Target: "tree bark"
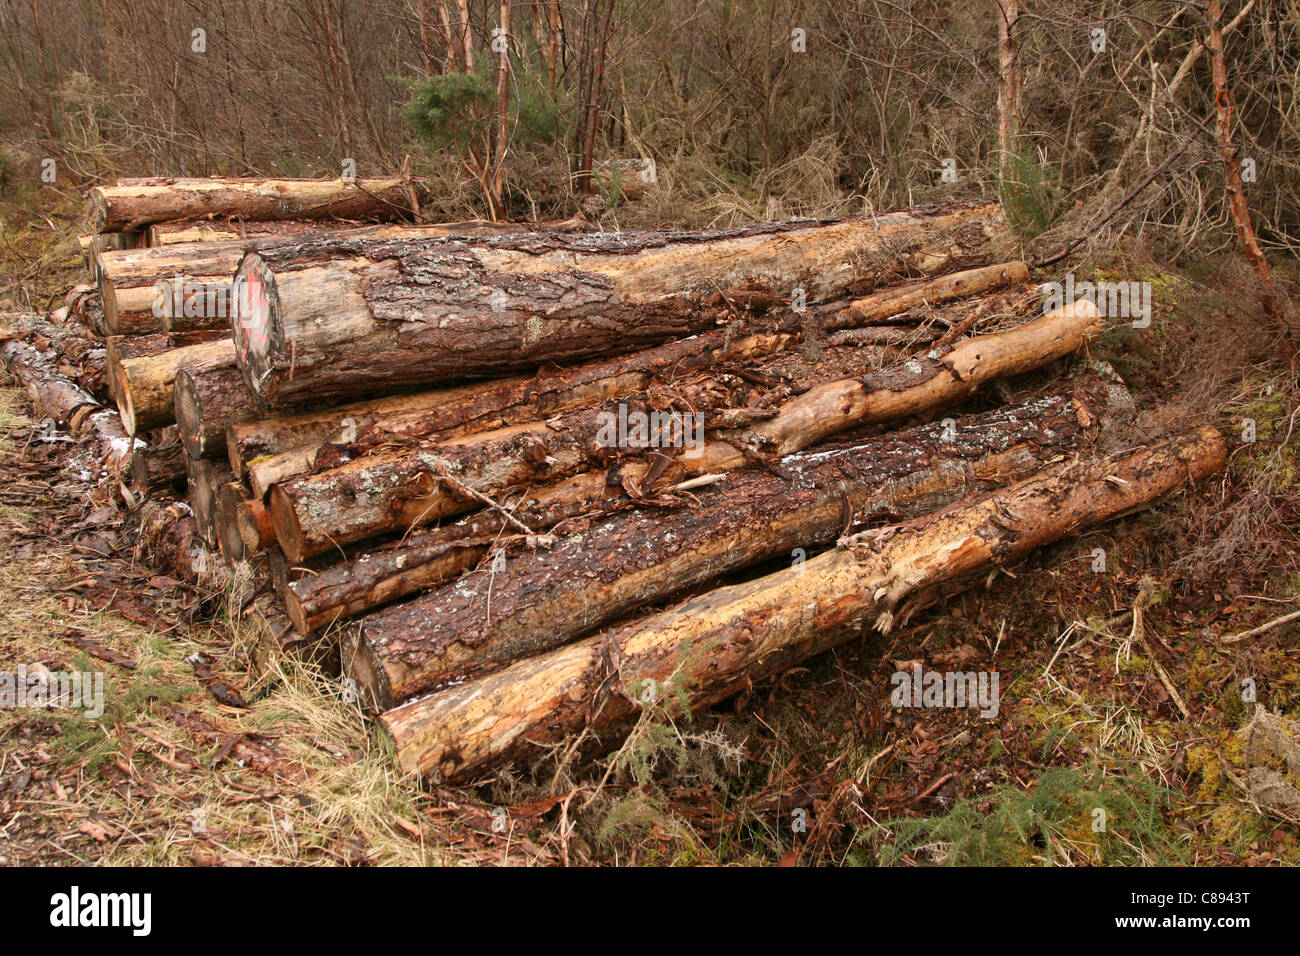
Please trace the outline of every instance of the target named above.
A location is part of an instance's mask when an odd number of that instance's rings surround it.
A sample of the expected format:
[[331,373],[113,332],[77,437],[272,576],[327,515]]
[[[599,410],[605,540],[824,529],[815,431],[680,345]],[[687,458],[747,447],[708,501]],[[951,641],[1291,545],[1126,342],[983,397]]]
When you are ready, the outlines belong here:
[[219,540],[216,532],[215,507],[218,490],[232,478],[229,472],[221,463],[208,459],[197,459],[187,455],[185,459],[187,482],[187,499],[194,515],[196,531],[208,545],[216,546]]
[[215,241],[198,240],[165,244],[148,248],[106,249],[93,252],[91,271],[104,302],[105,324],[111,334],[144,334],[164,328],[163,315],[164,302],[157,287],[160,281],[188,277],[204,277],[193,281],[223,282],[232,279],[245,251],[269,243],[298,239],[317,243],[358,239],[401,239],[424,240],[454,236],[478,237],[524,233],[532,231],[567,231],[578,227],[573,221],[530,223],[499,223],[472,220],[459,222],[415,225],[376,225],[339,228],[292,229],[251,234]]
[[225,454],[227,429],[233,424],[252,420],[260,414],[258,407],[249,393],[238,368],[222,354],[213,359],[178,368],[174,383],[174,415],[186,453],[196,458],[217,457]]
[[487,240],[285,242],[265,245],[244,257],[236,281],[246,288],[234,297],[240,313],[234,324],[240,364],[252,391],[273,408],[312,397],[349,399],[369,392],[501,374],[551,362],[564,363],[632,351],[708,329],[735,316],[729,296],[759,293],[787,304],[798,287],[812,303],[875,287],[898,275],[924,275],[968,266],[987,255],[990,240],[1005,226],[1000,207],[990,202],[970,201],[837,221],[772,224],[707,232],[662,231],[632,234],[502,236]]
[[372,456],[274,486],[268,500],[279,542],[289,559],[296,560],[376,535],[406,529],[468,511],[509,486],[551,483],[587,469],[617,465],[620,481],[635,494],[693,475],[722,472],[796,452],[848,428],[899,419],[964,397],[989,380],[1030,370],[1074,351],[1101,331],[1105,324],[1092,303],[1085,300],[1008,332],[975,337],[875,374],[821,384],[784,403],[776,413],[748,428],[719,433],[706,414],[704,426],[714,435],[670,458],[654,449],[628,450],[626,461],[601,437],[601,418],[608,410],[581,409],[543,421],[516,425],[447,442],[428,443],[393,454]]
[[132,462],[132,484],[145,494],[179,491],[186,482],[187,477],[184,448],[179,442],[169,444],[137,449]]
[[178,371],[188,365],[217,365],[224,361],[232,365],[234,361],[233,339],[225,339],[172,349],[157,354],[117,361],[110,355],[110,376],[117,384],[116,400],[124,425],[130,433],[137,434],[174,423],[174,382]]
[[[500,545],[501,558],[418,598],[368,616],[344,636],[344,667],[376,709],[562,645],[631,611],[768,559],[813,551],[832,543],[847,527],[883,512],[898,520],[929,513],[976,489],[1041,469],[1053,456],[1085,447],[1112,412],[1110,384],[1092,375],[1076,382],[1077,395],[1059,395],[950,422],[925,425],[838,447],[791,455],[780,461],[787,478],[758,467],[740,470],[682,500],[684,506],[671,511],[641,508],[597,519],[542,546],[518,550]],[[310,592],[314,582],[303,580],[298,590]]]
[[263,504],[250,496],[239,482],[227,482],[218,489],[213,506],[213,522],[222,553],[233,563],[262,552],[274,543],[274,537],[269,517]]
[[274,220],[366,219],[383,221],[412,218],[404,182],[399,178],[380,178],[351,181],[291,179],[271,180],[228,180],[214,178],[166,181],[161,183],[95,187],[90,191],[87,212],[94,232],[133,231],[158,222],[212,218]]
[[682,703],[694,710],[729,697],[745,686],[856,636],[863,624],[888,632],[906,599],[923,590],[1010,563],[1055,540],[1145,506],[1189,481],[1198,481],[1222,468],[1227,451],[1217,430],[1208,427],[1115,457],[1064,462],[1009,488],[914,521],[853,536],[803,566],[712,591],[611,632],[515,664],[487,677],[446,689],[381,715],[378,726],[390,737],[402,770],[441,781],[468,779],[499,762],[528,756],[581,730],[612,728],[635,717],[642,699],[652,696],[673,714]]
[[25,340],[33,334],[23,329],[0,330],[0,360],[22,385],[38,416],[49,418],[59,424],[68,424],[98,408],[99,404],[93,396],[68,378],[60,368],[57,348],[41,348]]
[[1240,165],[1239,151],[1232,138],[1235,108],[1228,80],[1224,49],[1222,14],[1222,2],[1210,0],[1208,7],[1210,34],[1207,46],[1211,56],[1216,108],[1215,132],[1224,174],[1228,205],[1239,244],[1260,282],[1260,304],[1266,316],[1278,326],[1294,350],[1296,344],[1289,326],[1280,308],[1276,287],[1268,261],[1261,249],[1251,221]]

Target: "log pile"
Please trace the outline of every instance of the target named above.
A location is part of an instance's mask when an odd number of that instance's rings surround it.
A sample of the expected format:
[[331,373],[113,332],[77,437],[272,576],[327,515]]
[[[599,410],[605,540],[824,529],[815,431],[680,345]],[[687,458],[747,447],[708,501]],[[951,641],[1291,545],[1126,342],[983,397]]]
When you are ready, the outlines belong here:
[[[336,664],[394,746],[402,768],[439,780],[467,780],[586,729],[616,733],[636,717],[647,681],[681,707],[703,707],[872,626],[885,631],[943,592],[1059,538],[1143,505],[1222,466],[1223,441],[1209,428],[1106,458],[1101,438],[1124,429],[1128,394],[1113,373],[1082,358],[1106,323],[1086,300],[1047,314],[1025,263],[994,258],[1005,220],[996,203],[963,200],[879,215],[701,231],[573,234],[574,224],[325,222],[397,218],[413,209],[409,182],[371,183],[359,194],[336,183],[131,180],[91,195],[95,234],[82,242],[93,287],[70,295],[57,323],[0,332],[0,354],[56,426],[89,435],[134,500],[182,491],[188,505],[169,506],[165,551],[251,565],[270,587],[268,646]],[[989,388],[1020,375],[1016,400]]]

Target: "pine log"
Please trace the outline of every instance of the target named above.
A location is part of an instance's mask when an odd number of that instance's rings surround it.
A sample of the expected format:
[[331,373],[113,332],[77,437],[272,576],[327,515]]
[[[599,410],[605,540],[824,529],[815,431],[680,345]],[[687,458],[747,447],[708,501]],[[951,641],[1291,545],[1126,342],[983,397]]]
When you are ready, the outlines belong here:
[[[1040,469],[1057,454],[1084,449],[1110,411],[1110,386],[1090,375],[1078,381],[1078,396],[1060,395],[954,421],[951,436],[940,422],[828,449],[824,447],[783,458],[779,466],[789,479],[762,468],[742,469],[691,495],[677,510],[637,509],[612,515],[538,546],[506,549],[480,569],[410,601],[367,616],[345,636],[344,667],[376,709],[387,709],[400,701],[566,643],[641,606],[657,602],[727,574],[802,549],[805,555],[829,544],[851,524],[883,512],[898,520],[932,512],[983,486],[989,487]],[[309,592],[315,581],[302,581],[300,590]]]
[[[618,454],[603,440],[600,429],[604,409],[583,409],[544,421],[521,424],[441,443],[427,443],[392,454],[371,456],[273,486],[268,498],[279,544],[293,561],[351,542],[428,523],[469,511],[509,486],[555,482],[590,468],[607,468]],[[902,418],[966,397],[987,381],[1031,370],[1072,352],[1097,335],[1106,326],[1092,303],[1083,300],[1007,332],[978,336],[864,377],[824,383],[784,403],[776,414],[747,428],[716,433],[669,459],[652,447],[640,455],[623,448],[629,459],[619,463],[620,482],[637,493],[693,475],[729,471],[754,460],[791,454],[846,429]]]
[[216,365],[223,361],[234,364],[234,346],[232,338],[224,339],[172,349],[157,354],[116,361],[110,353],[110,379],[116,383],[115,398],[125,426],[133,435],[174,423],[174,383],[178,370],[193,365]]
[[1006,225],[1000,205],[985,201],[967,201],[831,222],[792,222],[699,232],[664,231],[576,236],[532,234],[481,239],[287,241],[263,244],[243,257],[237,276],[235,333],[240,364],[251,390],[273,408],[311,397],[344,399],[383,389],[434,384],[460,377],[485,377],[534,367],[630,352],[720,325],[733,317],[737,302],[790,303],[797,288],[813,303],[871,289],[901,275],[926,275],[967,267],[988,256],[990,242]]
[[240,482],[227,482],[218,489],[213,512],[213,521],[223,554],[233,561],[243,560],[248,556],[261,553],[275,542],[272,526],[264,505],[250,495]]
[[[324,232],[352,231],[366,228],[361,223],[338,221],[222,221],[203,220],[159,223],[150,226],[147,232],[149,247],[197,242],[236,241],[271,238],[280,239],[301,236],[317,236]],[[414,229],[421,235],[440,234],[488,235],[540,231],[581,231],[584,225],[573,220],[516,223],[481,220],[465,220],[398,228]]]
[[153,223],[210,217],[255,220],[281,220],[358,219],[388,220],[413,218],[406,182],[399,178],[378,178],[350,181],[293,179],[269,180],[226,180],[213,178],[94,188],[89,193],[87,213],[93,232],[133,231]]
[[157,280],[156,287],[162,325],[165,330],[175,332],[217,328],[228,329],[231,321],[231,276],[179,276]]
[[99,467],[97,478],[103,480],[130,480],[133,470],[134,456],[146,446],[144,442],[128,435],[122,424],[120,416],[115,410],[106,409],[88,414],[79,432],[82,437],[88,439],[94,449],[93,456]]
[[78,420],[100,406],[95,398],[69,378],[59,366],[58,350],[50,347],[38,348],[36,344],[42,344],[30,330],[20,329],[0,330],[0,360],[22,386],[38,416],[48,418],[62,425]]
[[[634,500],[606,486],[604,474],[585,473],[515,501],[507,501],[502,509],[485,509],[439,529],[418,529],[390,544],[320,568],[302,586],[289,582],[281,591],[286,609],[297,628],[304,633],[437,585],[473,568],[505,534],[516,534],[523,528],[544,530],[585,514],[629,507]],[[292,564],[311,567],[335,555],[327,553]]]
[[1225,442],[1216,429],[1208,426],[1151,446],[1105,458],[1067,461],[1006,489],[906,523],[855,535],[805,565],[709,592],[615,630],[514,664],[487,677],[446,689],[381,715],[378,726],[391,739],[402,770],[440,781],[469,779],[501,761],[528,757],[578,731],[621,727],[636,716],[642,698],[652,696],[674,715],[682,705],[694,710],[724,700],[746,686],[856,636],[864,624],[888,633],[905,600],[924,589],[1006,565],[1058,539],[1148,505],[1164,495],[1221,469],[1226,456]]
[[1029,269],[1025,262],[1017,260],[949,274],[921,283],[912,283],[881,291],[850,303],[846,308],[864,321],[879,321],[901,314],[913,308],[932,305],[969,296],[992,289],[1029,281]]
[[271,237],[282,238],[314,234],[326,229],[354,227],[361,224],[343,222],[286,220],[278,221],[187,220],[155,223],[146,229],[146,246],[153,247],[200,242],[241,241],[246,239]]
[[187,474],[184,447],[180,442],[137,449],[132,464],[132,476],[135,487],[147,494],[179,490],[187,481]]
[[254,419],[259,413],[237,367],[222,355],[202,363],[193,363],[178,369],[174,383],[174,415],[186,453],[196,458],[217,457],[225,454],[227,429],[233,424]]
[[[451,236],[480,237],[523,232],[531,230],[559,230],[565,223],[490,223],[475,221],[413,225],[378,225],[268,233],[210,241],[185,242],[127,250],[106,249],[92,252],[91,272],[99,288],[109,334],[145,334],[163,329],[167,320],[165,313],[169,300],[159,285],[161,281],[194,276],[215,283],[231,280],[245,251],[295,234],[318,243],[366,239],[377,240],[427,240]],[[177,328],[187,327],[183,307],[179,319],[173,318]]]
[[140,529],[137,546],[137,558],[144,558],[144,563],[186,582],[197,582],[206,558],[206,551],[197,533],[195,519],[186,503],[151,499],[142,506],[140,514]]
[[[355,451],[387,441],[423,438],[438,440],[513,424],[646,388],[652,380],[664,381],[722,362],[744,362],[800,342],[810,323],[828,335],[826,346],[910,343],[911,332],[890,328],[855,328],[867,315],[876,321],[915,312],[915,305],[891,288],[844,308],[815,306],[804,312],[788,312],[765,323],[750,336],[738,338],[733,328],[718,329],[630,354],[566,368],[542,368],[537,375],[386,398],[297,415],[272,414],[227,428],[227,445],[234,474],[241,477],[254,459],[263,458],[264,480],[252,475],[253,493],[306,471],[299,464],[312,462],[323,444],[340,441],[347,420],[356,436]],[[950,274],[922,287],[927,303],[938,302],[951,290],[986,291],[1018,283],[1025,264],[1015,262]],[[960,308],[949,318],[953,325],[966,318],[968,308]],[[280,455],[289,455],[298,465],[273,462]]]
[[219,541],[216,531],[215,504],[219,489],[231,480],[229,470],[221,463],[208,459],[196,459],[187,455],[185,459],[187,479],[187,499],[194,514],[196,531],[208,545],[217,546]]
[[[858,323],[913,314],[921,303],[932,317],[931,305],[961,294],[986,291],[1015,283],[1023,286],[1027,268],[1019,261],[966,271],[921,284],[915,296],[904,296],[891,288],[841,308],[833,304],[796,313],[792,311],[762,322],[762,331],[736,339],[733,329],[718,329],[634,353],[566,369],[541,370],[536,376],[455,390],[443,390],[349,405],[327,412],[293,416],[273,415],[232,428],[231,462],[237,476],[247,470],[254,495],[264,495],[271,485],[310,472],[324,444],[346,444],[348,457],[355,458],[375,447],[395,441],[442,440],[513,424],[643,389],[656,381],[666,383],[709,366],[730,362],[746,362],[804,342],[811,325],[828,348],[843,345],[911,345],[918,339],[917,331],[892,327],[845,328]],[[977,300],[956,310],[950,321],[960,323],[987,300]],[[344,420],[349,420],[354,440],[343,443]]]

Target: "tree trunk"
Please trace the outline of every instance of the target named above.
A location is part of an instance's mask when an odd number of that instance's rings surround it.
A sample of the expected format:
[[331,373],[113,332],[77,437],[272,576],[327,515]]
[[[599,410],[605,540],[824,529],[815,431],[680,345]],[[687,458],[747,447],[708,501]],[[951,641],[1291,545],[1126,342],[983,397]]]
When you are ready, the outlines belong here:
[[996,0],[998,24],[999,49],[998,105],[999,167],[1003,181],[1009,179],[1011,152],[1018,148],[1016,141],[1019,134],[1021,103],[1021,86],[1018,60],[1019,56],[1017,26],[1019,17],[1018,0]]
[[1055,540],[1145,506],[1188,482],[1202,479],[1223,467],[1227,449],[1217,430],[1206,427],[1139,450],[1107,458],[1064,462],[1012,487],[910,522],[856,535],[803,566],[709,592],[605,634],[515,664],[485,678],[449,688],[381,715],[379,725],[392,740],[401,769],[437,780],[467,780],[499,761],[525,757],[584,729],[598,730],[634,719],[642,700],[657,699],[673,713],[683,704],[694,710],[727,698],[746,686],[858,635],[864,623],[888,632],[906,599],[922,590],[1007,564]]
[[100,406],[92,395],[72,381],[60,370],[57,350],[50,348],[39,348],[23,339],[30,334],[24,329],[0,329],[0,359],[23,387],[38,417],[47,417],[59,424],[69,424]]
[[216,546],[219,540],[216,532],[215,507],[218,490],[232,479],[229,470],[222,464],[209,459],[197,459],[187,455],[185,459],[188,491],[187,499],[193,511],[197,533],[210,545]]
[[134,231],[154,223],[209,218],[268,220],[367,219],[384,221],[412,219],[404,182],[399,178],[381,178],[351,181],[337,180],[227,180],[212,178],[167,181],[162,183],[95,187],[90,191],[87,212],[94,232]]
[[929,513],[976,489],[1041,469],[1053,456],[1087,446],[1102,419],[1112,415],[1110,384],[1089,375],[1078,382],[1078,397],[1057,396],[954,421],[917,427],[831,449],[821,448],[781,459],[788,479],[761,468],[746,468],[694,493],[672,512],[641,508],[602,518],[539,547],[506,550],[490,565],[413,600],[368,616],[344,636],[344,666],[377,709],[561,645],[631,611],[771,558],[801,556],[832,543],[848,525],[884,513],[898,520]]
[[178,370],[189,365],[217,365],[224,361],[234,365],[234,346],[232,338],[225,339],[172,349],[157,354],[116,361],[110,354],[110,376],[117,384],[116,400],[125,426],[130,433],[137,434],[174,423],[174,383]]
[[1264,312],[1280,329],[1294,350],[1296,343],[1278,302],[1277,291],[1268,261],[1261,250],[1250,217],[1240,165],[1239,152],[1232,138],[1235,108],[1228,80],[1223,41],[1222,4],[1219,0],[1209,0],[1210,36],[1207,46],[1211,56],[1216,108],[1215,132],[1225,179],[1228,206],[1241,250],[1259,279],[1261,306]]
[[146,495],[155,493],[180,491],[187,479],[184,447],[180,443],[175,442],[171,444],[139,449],[135,453],[132,464],[132,484]]
[[[1028,268],[1020,261],[957,273],[911,287],[884,290],[840,309],[833,304],[765,320],[762,332],[736,339],[732,328],[719,329],[626,355],[565,369],[541,370],[536,376],[348,405],[328,412],[291,416],[271,416],[238,428],[231,462],[238,476],[246,467],[254,494],[262,497],[272,485],[309,472],[326,443],[346,445],[350,459],[385,444],[415,440],[438,441],[518,423],[647,388],[654,381],[664,382],[723,363],[743,363],[796,346],[811,322],[823,333],[840,328],[824,341],[826,346],[887,344],[905,345],[917,338],[913,330],[884,328],[844,328],[851,324],[895,318],[914,310],[1026,280]],[[958,324],[981,306],[974,304],[959,311]],[[344,420],[350,418],[353,440],[343,441]],[[245,464],[265,455],[258,464]]]
[[999,205],[971,200],[842,221],[771,224],[707,232],[657,232],[569,237],[537,234],[481,240],[285,242],[265,245],[244,258],[235,281],[247,288],[234,297],[240,313],[234,324],[240,363],[251,389],[273,408],[311,397],[339,398],[466,377],[483,377],[537,366],[629,352],[714,327],[736,315],[729,296],[758,293],[788,303],[800,288],[811,303],[874,287],[898,275],[935,273],[969,265],[988,254],[989,241],[1005,226]]
[[241,241],[246,239],[271,237],[280,238],[318,234],[324,229],[335,228],[346,228],[355,224],[289,220],[281,221],[223,221],[200,220],[157,223],[147,227],[147,246],[152,247],[186,243],[223,241]]
[[[268,499],[280,546],[292,561],[383,533],[399,531],[471,510],[509,486],[551,483],[587,469],[611,466],[619,456],[604,434],[610,411],[584,408],[540,422],[525,423],[447,442],[428,443],[393,454],[372,456],[274,486]],[[964,397],[989,380],[1031,370],[1074,351],[1105,328],[1094,304],[1085,300],[1007,332],[971,338],[954,347],[944,347],[881,372],[822,384],[784,403],[776,413],[744,430],[736,429],[695,443],[670,459],[652,447],[616,463],[620,481],[636,495],[691,475],[726,472],[754,460],[770,460],[804,449],[842,430],[906,417]],[[703,428],[719,428],[705,413]]]
[[297,238],[315,243],[364,239],[401,239],[424,240],[454,236],[478,237],[515,234],[533,231],[566,231],[576,227],[572,221],[533,223],[495,223],[473,220],[460,222],[416,225],[375,225],[338,229],[291,229],[219,240],[170,243],[154,247],[99,251],[94,254],[92,271],[104,304],[106,326],[111,334],[141,334],[162,329],[164,301],[159,294],[159,281],[191,277],[190,282],[224,282],[233,277],[245,251],[266,244]]
[[252,420],[260,413],[237,367],[222,355],[203,363],[193,363],[178,369],[174,383],[174,415],[186,453],[196,458],[215,457],[226,454],[226,432],[232,424]]
[[269,516],[261,502],[249,497],[241,483],[228,481],[218,489],[213,508],[213,521],[223,554],[233,563],[262,552],[275,543]]

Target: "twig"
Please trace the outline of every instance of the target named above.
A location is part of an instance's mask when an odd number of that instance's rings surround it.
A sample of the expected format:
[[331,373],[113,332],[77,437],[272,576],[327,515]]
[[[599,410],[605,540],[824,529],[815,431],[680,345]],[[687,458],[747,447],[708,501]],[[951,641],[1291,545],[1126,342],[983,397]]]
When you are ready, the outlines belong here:
[[1150,598],[1152,586],[1145,578],[1139,588],[1139,593],[1133,604],[1133,625],[1130,637],[1130,642],[1135,638],[1141,641],[1147,651],[1159,679],[1174,701],[1185,719],[1190,718],[1190,713],[1184,701],[1167,673],[1159,661],[1155,649],[1146,634],[1143,619],[1143,611]]
[[1235,643],[1267,632],[1294,620],[1300,619],[1300,609],[1277,618],[1262,625],[1229,637],[1220,638],[1220,643],[1227,644]]

